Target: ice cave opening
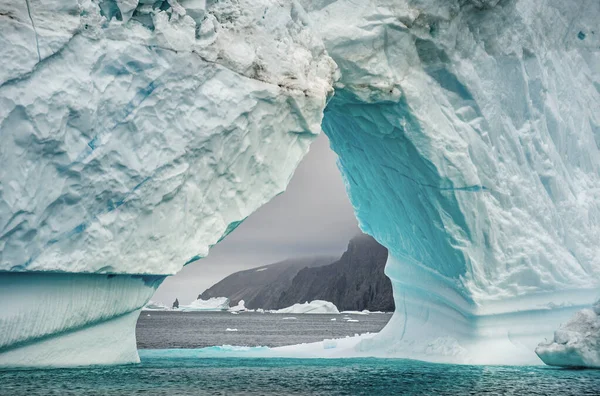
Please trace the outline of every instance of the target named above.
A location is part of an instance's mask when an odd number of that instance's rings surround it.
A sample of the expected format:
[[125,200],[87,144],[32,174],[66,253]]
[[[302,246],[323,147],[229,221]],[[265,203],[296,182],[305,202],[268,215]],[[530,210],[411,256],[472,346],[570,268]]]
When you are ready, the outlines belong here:
[[[511,268],[508,264],[492,266],[498,259],[493,257],[506,235],[492,223],[494,206],[507,204],[510,200],[505,193],[483,182],[470,183],[440,175],[436,166],[415,144],[420,139],[426,140],[419,121],[405,101],[374,103],[365,103],[351,94],[338,91],[325,110],[323,129],[330,139],[332,148],[339,156],[339,167],[345,179],[349,196],[362,230],[372,235],[389,250],[386,274],[392,281],[397,309],[390,323],[375,338],[362,341],[355,347],[357,351],[369,351],[380,356],[406,357],[430,361],[477,364],[540,364],[534,350],[541,340],[552,339],[553,332],[577,311],[588,306],[598,296],[598,289],[592,285],[581,288],[569,286],[563,287],[548,274],[537,273],[536,264],[518,259]],[[512,282],[507,282],[507,276],[513,276]]]

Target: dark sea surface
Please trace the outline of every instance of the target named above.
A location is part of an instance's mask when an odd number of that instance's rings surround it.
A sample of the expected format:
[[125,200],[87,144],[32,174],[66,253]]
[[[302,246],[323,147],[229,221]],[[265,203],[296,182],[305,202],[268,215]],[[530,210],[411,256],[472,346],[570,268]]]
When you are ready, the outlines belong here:
[[[246,312],[235,315],[228,312],[157,312],[142,312],[138,321],[136,332],[138,348],[143,349],[196,348],[225,345],[248,346],[266,346],[271,347],[321,341],[325,338],[352,336],[368,332],[379,332],[391,318],[391,314],[350,315],[308,314],[303,315],[289,314],[250,313]],[[348,322],[343,318],[350,318],[359,322]],[[238,331],[227,331],[228,327]]]
[[[342,315],[298,315],[203,313],[151,312],[142,314],[137,329],[138,342],[140,349],[141,365],[69,369],[23,370],[0,371],[0,395],[22,396],[59,395],[329,395],[600,395],[600,370],[570,370],[547,367],[473,366],[434,364],[402,359],[313,359],[220,357],[201,357],[195,348],[218,345],[274,346],[303,342],[320,341],[332,335],[336,337],[379,330],[392,315],[374,314],[368,316],[349,315],[360,322],[345,322]],[[228,328],[238,328],[237,332],[224,331]],[[283,317],[297,317],[293,321]]]

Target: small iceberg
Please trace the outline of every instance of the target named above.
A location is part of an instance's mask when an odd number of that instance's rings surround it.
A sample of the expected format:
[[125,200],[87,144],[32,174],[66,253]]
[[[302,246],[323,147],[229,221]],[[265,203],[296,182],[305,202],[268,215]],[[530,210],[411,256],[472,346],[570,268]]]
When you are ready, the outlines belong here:
[[286,317],[282,318],[282,320],[297,320],[297,318],[295,317]]
[[600,300],[598,300],[591,309],[584,309],[579,311],[565,324],[555,331],[553,340],[548,343],[540,343],[535,351],[542,361],[547,365],[567,367],[583,367],[600,368]]
[[368,315],[371,313],[370,311],[365,309],[366,310],[358,311],[351,311],[353,310],[342,311],[341,314],[345,314],[362,315]]
[[236,328],[226,328],[226,332],[236,332],[239,330]]
[[225,311],[229,309],[229,299],[225,297],[214,297],[207,300],[199,299],[196,300],[187,305],[180,305],[178,310],[184,312],[205,311],[209,312],[214,311]]
[[245,306],[245,302],[244,300],[240,300],[237,305],[228,309],[230,313],[236,313],[248,311],[248,310]]
[[319,300],[315,300],[310,302],[306,302],[303,304],[298,303],[286,308],[281,309],[273,311],[273,313],[288,314],[339,314],[337,307],[332,303],[327,301]]

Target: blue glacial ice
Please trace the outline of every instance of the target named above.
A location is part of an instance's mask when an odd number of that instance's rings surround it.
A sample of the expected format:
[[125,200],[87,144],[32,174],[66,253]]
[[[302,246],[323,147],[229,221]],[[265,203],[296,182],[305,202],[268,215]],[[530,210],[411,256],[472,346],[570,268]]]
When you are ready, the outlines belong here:
[[[150,298],[154,287],[131,275],[166,276],[201,258],[258,207],[285,189],[293,171],[322,127],[336,153],[360,226],[390,250],[386,272],[392,280],[397,312],[379,335],[360,340],[352,347],[355,353],[461,363],[541,363],[534,351],[537,344],[597,297],[600,281],[600,101],[600,5],[597,1],[505,0],[229,1],[147,1],[41,0],[17,3],[0,0],[0,136],[0,270],[30,291],[60,288],[59,277],[36,275],[40,271],[59,273],[74,286],[81,278],[81,302],[112,289],[116,279],[123,279],[124,298],[113,307],[81,305],[101,313],[72,326],[66,293],[52,292],[53,316],[66,318],[62,327],[40,315],[34,305],[21,307],[17,313],[3,308],[14,289],[0,288],[0,328],[36,328],[22,341],[16,329],[0,347],[0,365],[39,364],[21,355],[44,356],[54,347],[63,352],[43,363],[61,365],[138,361],[133,338],[134,318]],[[76,359],[61,340],[77,335],[80,345],[88,334],[95,353]],[[102,326],[112,326],[111,340],[98,338]]]
[[[534,352],[535,346],[571,315],[597,298],[600,276],[600,66],[599,35],[593,32],[600,16],[599,2],[528,1],[457,1],[361,2],[341,1],[322,3],[306,2],[307,13],[341,71],[335,94],[324,112],[323,128],[335,150],[360,227],[389,249],[386,271],[393,284],[397,311],[389,324],[376,338],[358,344],[359,350],[383,349],[386,355],[462,363],[540,363]],[[579,32],[589,32],[583,40]]]

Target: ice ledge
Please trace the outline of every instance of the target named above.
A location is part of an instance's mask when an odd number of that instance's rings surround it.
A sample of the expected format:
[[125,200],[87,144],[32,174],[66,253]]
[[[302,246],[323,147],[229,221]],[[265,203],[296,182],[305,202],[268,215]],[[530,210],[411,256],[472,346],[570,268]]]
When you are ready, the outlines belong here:
[[0,367],[60,367],[84,365],[134,363],[139,361],[135,337],[135,325],[141,309],[148,301],[164,277],[129,275],[105,275],[38,273],[0,273]]

